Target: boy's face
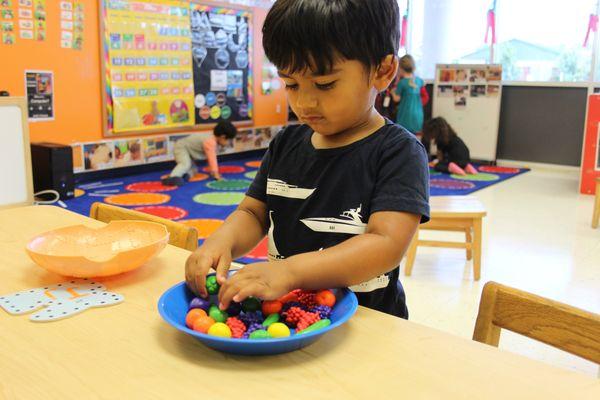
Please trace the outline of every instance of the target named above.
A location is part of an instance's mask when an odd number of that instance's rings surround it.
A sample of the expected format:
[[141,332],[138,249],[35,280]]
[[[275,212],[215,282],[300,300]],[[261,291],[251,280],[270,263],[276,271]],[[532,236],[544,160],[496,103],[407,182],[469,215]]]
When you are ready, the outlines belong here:
[[373,71],[369,74],[368,70],[357,60],[345,60],[336,62],[331,71],[325,75],[317,75],[309,70],[293,73],[283,70],[279,70],[279,75],[285,83],[289,102],[292,109],[302,122],[308,125],[315,131],[323,135],[333,135],[361,124],[372,108],[378,91],[384,90],[389,84],[395,73],[395,63],[391,57],[393,70],[390,79],[382,79],[378,72]]

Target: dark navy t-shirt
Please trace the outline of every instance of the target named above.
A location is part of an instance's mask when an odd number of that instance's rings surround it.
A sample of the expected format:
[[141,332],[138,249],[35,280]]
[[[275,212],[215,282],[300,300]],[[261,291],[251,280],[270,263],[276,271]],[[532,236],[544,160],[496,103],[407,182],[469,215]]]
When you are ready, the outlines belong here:
[[[246,195],[266,203],[269,221],[269,258],[273,260],[286,258],[297,254],[329,248],[365,231],[370,215],[380,211],[397,211],[421,215],[421,222],[429,221],[429,172],[427,155],[424,148],[417,138],[401,127],[387,120],[385,126],[369,136],[346,146],[326,149],[315,149],[311,141],[313,130],[306,125],[288,126],[275,137],[264,157],[260,169]],[[361,305],[405,318],[408,316],[403,289],[398,280],[400,270],[397,266],[390,272],[351,288],[357,295]]]

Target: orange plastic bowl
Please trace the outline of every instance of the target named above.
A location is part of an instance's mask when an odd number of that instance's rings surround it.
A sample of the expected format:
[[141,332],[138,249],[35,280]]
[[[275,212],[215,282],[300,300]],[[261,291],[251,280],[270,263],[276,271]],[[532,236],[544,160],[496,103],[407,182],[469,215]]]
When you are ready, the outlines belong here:
[[31,239],[26,247],[27,253],[35,263],[50,271],[61,275],[84,278],[99,277],[113,275],[129,271],[137,268],[156,255],[168,244],[169,234],[165,226],[157,223],[142,221],[111,221],[107,226],[95,229],[80,225],[66,227],[40,234]]

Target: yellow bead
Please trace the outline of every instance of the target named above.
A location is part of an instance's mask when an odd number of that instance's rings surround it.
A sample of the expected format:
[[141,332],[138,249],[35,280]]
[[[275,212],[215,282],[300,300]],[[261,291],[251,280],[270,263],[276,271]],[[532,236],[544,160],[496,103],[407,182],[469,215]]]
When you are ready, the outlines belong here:
[[214,336],[220,337],[231,338],[232,334],[231,329],[225,323],[217,322],[210,327],[208,331],[208,334]]
[[277,322],[270,325],[268,329],[268,333],[274,338],[281,338],[290,336],[290,330],[285,324]]

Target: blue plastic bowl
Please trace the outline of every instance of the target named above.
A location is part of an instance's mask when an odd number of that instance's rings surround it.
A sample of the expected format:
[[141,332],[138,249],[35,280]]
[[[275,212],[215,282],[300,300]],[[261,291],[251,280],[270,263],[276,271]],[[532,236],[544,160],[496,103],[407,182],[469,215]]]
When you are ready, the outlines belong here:
[[211,336],[189,329],[185,324],[185,318],[188,311],[188,306],[194,295],[187,288],[186,283],[182,282],[168,289],[160,298],[158,304],[158,311],[165,321],[179,330],[193,336],[207,346],[220,351],[228,353],[246,355],[266,355],[284,353],[300,349],[314,342],[322,335],[346,322],[356,311],[358,302],[355,294],[348,289],[338,289],[336,294],[337,300],[330,317],[331,325],[320,330],[309,333],[274,339],[234,339]]

